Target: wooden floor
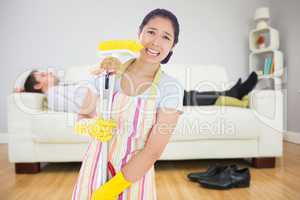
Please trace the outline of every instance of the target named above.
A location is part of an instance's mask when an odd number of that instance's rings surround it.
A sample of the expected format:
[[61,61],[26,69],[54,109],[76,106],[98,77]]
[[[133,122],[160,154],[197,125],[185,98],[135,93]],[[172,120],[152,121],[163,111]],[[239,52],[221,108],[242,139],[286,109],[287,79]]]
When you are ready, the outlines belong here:
[[[156,164],[156,180],[158,200],[214,200],[223,199],[228,200],[232,199],[243,200],[251,199],[256,200],[286,200],[291,199],[296,200],[300,200],[300,145],[289,143],[284,143],[284,156],[277,160],[276,168],[272,169],[257,169],[251,168],[251,187],[242,189],[233,189],[224,191],[212,190],[202,188],[196,183],[191,182],[187,180],[186,175],[191,172],[201,171],[206,169],[208,165],[217,162],[223,164],[230,164],[235,163],[242,167],[250,167],[247,163],[242,160],[206,160],[184,161],[161,161]],[[71,198],[71,192],[80,168],[80,163],[68,163],[48,164],[43,168],[41,173],[30,175],[15,175],[13,164],[9,163],[7,157],[7,145],[1,143],[0,148],[0,200],[67,200]]]

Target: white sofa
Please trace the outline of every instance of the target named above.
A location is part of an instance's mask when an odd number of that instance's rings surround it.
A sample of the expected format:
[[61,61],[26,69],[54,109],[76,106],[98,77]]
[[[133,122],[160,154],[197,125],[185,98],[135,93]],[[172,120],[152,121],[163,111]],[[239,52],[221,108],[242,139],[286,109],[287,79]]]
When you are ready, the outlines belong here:
[[[251,158],[255,167],[274,167],[275,158],[282,155],[283,106],[283,96],[281,90],[254,90],[250,95],[250,105],[249,109],[226,106],[185,106],[184,111],[169,143],[160,159],[165,160],[199,159],[220,158]],[[43,110],[43,103],[44,95],[28,93],[13,93],[8,98],[9,161],[16,165],[16,172],[39,172],[41,162],[66,162],[81,161],[86,150],[89,138],[77,135],[73,131],[73,125],[76,115],[72,113],[54,112]],[[224,68],[216,66],[190,66],[170,64],[162,67],[167,73],[177,78],[187,90],[223,90],[229,88],[235,81],[229,81]],[[86,76],[88,67],[72,67],[65,70],[65,81],[73,81],[82,80]]]

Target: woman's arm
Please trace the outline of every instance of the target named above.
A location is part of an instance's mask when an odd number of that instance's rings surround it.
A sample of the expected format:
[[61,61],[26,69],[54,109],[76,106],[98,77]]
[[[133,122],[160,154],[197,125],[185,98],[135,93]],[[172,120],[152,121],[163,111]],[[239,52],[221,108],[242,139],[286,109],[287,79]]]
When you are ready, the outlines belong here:
[[140,179],[154,164],[160,157],[165,147],[168,143],[176,126],[177,122],[179,118],[180,114],[176,109],[169,109],[163,108],[165,109],[159,109],[157,117],[157,122],[152,128],[148,139],[143,150],[140,151],[130,159],[130,160],[121,170],[126,180],[131,181],[129,182],[134,182]]
[[99,98],[95,93],[94,94],[90,88],[87,88],[87,93],[86,91],[84,99],[80,107],[79,113],[80,118],[90,118],[95,116],[96,114],[96,108],[97,102]]
[[[88,118],[95,117],[96,115],[96,111],[97,101],[99,100],[99,96],[93,92],[90,88],[87,88],[87,92],[86,93],[83,101],[80,107],[79,113],[79,118]],[[101,62],[100,66],[98,66],[90,71],[91,74],[100,77],[99,75],[105,72],[106,71],[110,72],[117,73],[121,65],[121,63],[117,58],[113,57],[107,57]]]

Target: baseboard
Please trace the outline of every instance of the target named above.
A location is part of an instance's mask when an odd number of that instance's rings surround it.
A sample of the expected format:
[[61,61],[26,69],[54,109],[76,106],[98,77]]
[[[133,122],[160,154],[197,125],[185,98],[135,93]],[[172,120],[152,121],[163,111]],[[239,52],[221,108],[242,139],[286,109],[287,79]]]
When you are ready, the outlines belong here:
[[283,138],[284,140],[292,143],[300,144],[300,133],[296,132],[294,132],[288,131],[284,133]]
[[0,131],[0,145],[2,143],[3,144],[8,143],[8,134],[6,133],[1,133]]

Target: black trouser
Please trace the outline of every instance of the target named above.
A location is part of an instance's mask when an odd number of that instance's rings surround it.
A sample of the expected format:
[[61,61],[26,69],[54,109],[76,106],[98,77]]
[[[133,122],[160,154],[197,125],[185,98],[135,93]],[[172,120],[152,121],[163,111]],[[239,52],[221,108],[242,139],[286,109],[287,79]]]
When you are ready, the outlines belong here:
[[219,96],[231,96],[230,91],[231,90],[223,91],[212,91],[200,92],[192,90],[190,91],[184,91],[184,94],[183,105],[195,106],[204,105],[214,105],[216,101]]

